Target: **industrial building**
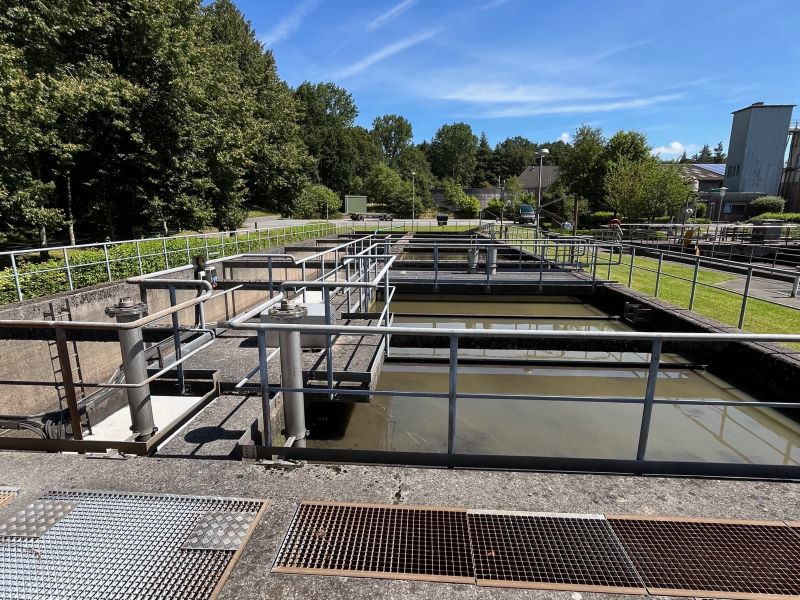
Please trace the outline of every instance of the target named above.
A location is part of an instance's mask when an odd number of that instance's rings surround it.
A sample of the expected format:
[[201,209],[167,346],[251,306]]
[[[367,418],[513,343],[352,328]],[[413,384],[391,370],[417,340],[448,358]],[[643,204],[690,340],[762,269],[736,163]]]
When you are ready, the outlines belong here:
[[750,106],[733,112],[733,118],[724,183],[730,192],[754,192],[777,196],[781,176],[788,132],[794,105],[768,105],[761,102],[756,102]]
[[787,162],[782,176],[779,195],[786,200],[785,212],[800,212],[800,123],[796,122],[790,130],[789,153]]

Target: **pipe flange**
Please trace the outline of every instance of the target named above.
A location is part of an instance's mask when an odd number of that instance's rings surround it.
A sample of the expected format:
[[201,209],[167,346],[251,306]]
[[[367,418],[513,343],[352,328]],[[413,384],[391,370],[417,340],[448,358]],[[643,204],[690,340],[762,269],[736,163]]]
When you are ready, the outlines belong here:
[[270,317],[282,319],[297,319],[306,317],[308,315],[308,311],[307,307],[300,305],[289,305],[288,301],[283,300],[280,306],[269,310],[268,314]]
[[134,302],[133,298],[129,297],[122,297],[117,304],[105,308],[105,314],[112,317],[123,316],[140,316],[147,313],[147,304],[143,302]]

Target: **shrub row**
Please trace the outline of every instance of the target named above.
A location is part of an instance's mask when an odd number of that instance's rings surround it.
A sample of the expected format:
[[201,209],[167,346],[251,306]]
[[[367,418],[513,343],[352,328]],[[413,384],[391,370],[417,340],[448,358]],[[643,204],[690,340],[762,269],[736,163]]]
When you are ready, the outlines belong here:
[[800,223],[800,213],[767,212],[765,212],[753,217],[748,218],[746,222],[753,222],[768,219],[778,219],[790,223]]
[[[73,289],[150,273],[191,263],[192,256],[203,255],[209,260],[246,252],[271,248],[281,244],[304,240],[316,235],[322,225],[321,234],[326,235],[335,231],[335,225],[319,224],[286,228],[286,238],[283,228],[279,229],[245,232],[231,235],[214,235],[167,239],[147,240],[118,244],[108,243],[108,267],[105,258],[106,252],[102,244],[95,247],[67,250],[67,256]],[[16,258],[20,286],[24,300],[71,290],[63,253],[59,251],[60,255],[42,260],[36,255]],[[0,270],[0,305],[18,301],[18,297],[12,269],[8,267]]]

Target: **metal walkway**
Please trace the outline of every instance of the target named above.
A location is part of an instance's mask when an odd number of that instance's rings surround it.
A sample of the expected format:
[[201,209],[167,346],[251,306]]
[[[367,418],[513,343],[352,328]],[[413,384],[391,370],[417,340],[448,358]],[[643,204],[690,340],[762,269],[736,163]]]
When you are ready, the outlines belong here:
[[0,600],[65,599],[127,599],[132,598],[203,599],[216,597],[265,508],[263,501],[249,499],[67,491],[52,491],[0,523]]
[[477,584],[481,586],[636,594],[752,599],[771,598],[797,598],[800,594],[800,527],[780,521],[747,521],[494,511],[445,508],[323,502],[303,502],[297,510],[273,568],[274,573],[286,573],[406,579]]

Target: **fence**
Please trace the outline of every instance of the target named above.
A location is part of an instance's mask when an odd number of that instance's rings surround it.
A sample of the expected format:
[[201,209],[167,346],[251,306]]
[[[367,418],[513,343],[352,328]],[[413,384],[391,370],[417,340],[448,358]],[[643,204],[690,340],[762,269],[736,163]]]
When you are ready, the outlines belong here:
[[0,304],[8,303],[76,289],[100,283],[118,280],[190,264],[193,256],[200,255],[210,259],[280,246],[293,242],[351,230],[342,223],[313,223],[305,225],[252,230],[248,229],[214,233],[97,243],[0,252],[0,261],[7,261],[11,266],[0,270]]

